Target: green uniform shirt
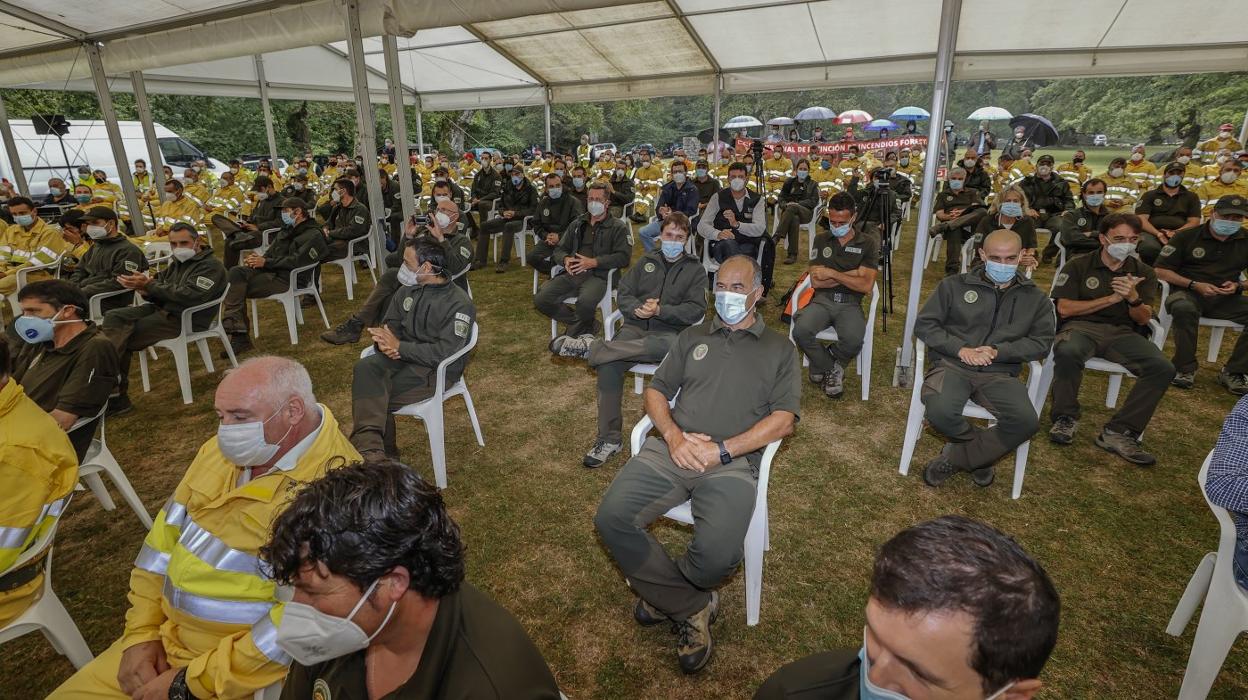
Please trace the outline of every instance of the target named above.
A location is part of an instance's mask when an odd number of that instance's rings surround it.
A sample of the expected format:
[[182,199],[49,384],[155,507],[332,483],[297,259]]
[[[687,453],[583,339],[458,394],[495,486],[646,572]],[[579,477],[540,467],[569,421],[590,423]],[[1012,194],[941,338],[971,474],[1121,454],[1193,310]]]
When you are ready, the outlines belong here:
[[861,661],[857,652],[845,650],[818,653],[787,664],[771,675],[759,688],[754,696],[754,700],[859,700],[861,680]]
[[[977,251],[981,249],[985,237],[996,230],[1007,229],[1017,233],[1022,240],[1022,248],[1035,250],[1038,245],[1037,237],[1034,223],[1030,217],[1024,216],[1015,221],[1011,226],[1007,227],[1000,223],[999,217],[989,214],[977,224],[974,235],[974,250]],[[971,264],[979,263],[978,256],[972,256]]]
[[1051,216],[1073,208],[1073,199],[1068,182],[1053,172],[1046,181],[1034,174],[1024,177],[1019,186],[1026,196],[1029,207],[1039,213],[1041,222]]
[[[313,219],[309,218],[293,227],[283,228],[271,241],[270,245],[263,255],[265,263],[262,269],[279,275],[297,268],[304,267],[323,260],[328,250],[328,243],[320,228]],[[309,270],[303,276],[307,276],[313,271]]]
[[488,202],[494,201],[501,196],[504,177],[491,166],[483,167],[474,175],[471,191],[471,196],[481,201]]
[[818,184],[808,175],[804,181],[794,177],[788,178],[782,186],[778,202],[785,203],[796,203],[812,210],[818,205],[819,193]]
[[358,238],[367,234],[371,227],[369,209],[359,200],[355,198],[350,205],[344,206],[340,204],[333,205],[326,220],[325,226],[328,230],[328,236],[331,240],[342,241],[347,241]]
[[[826,267],[839,272],[849,272],[864,267],[870,269],[878,269],[880,242],[876,236],[855,230],[853,237],[844,243],[828,232],[820,233],[816,238],[814,244],[815,257],[810,264]],[[860,301],[864,295],[843,286],[815,289],[814,298],[830,297],[833,302]]]
[[[1130,274],[1144,279],[1137,287],[1137,292],[1144,304],[1152,306],[1157,296],[1157,280],[1153,269],[1135,256],[1128,257],[1117,271],[1110,271],[1098,251],[1071,258],[1054,279],[1054,288],[1051,295],[1054,300],[1063,299],[1078,301],[1089,301],[1099,299],[1113,293],[1111,284],[1112,279]],[[1137,324],[1130,317],[1128,304],[1123,300],[1092,313],[1060,319],[1064,321],[1079,320],[1135,328]]]
[[[559,700],[559,691],[556,682],[541,654],[525,631],[510,613],[465,581],[458,591],[441,598],[416,671],[405,683],[384,699],[393,700]],[[369,697],[366,685],[366,651],[360,651],[309,667],[294,662],[283,684],[281,699],[286,700],[365,700]]]
[[[683,431],[706,434],[719,441],[744,433],[775,411],[786,411],[800,417],[801,379],[800,367],[793,345],[786,337],[767,327],[761,314],[755,313],[753,326],[732,332],[723,324],[718,315],[681,333],[654,375],[650,387],[660,392],[669,400],[676,399],[672,412],[673,420]],[[748,456],[756,468],[760,464],[760,450]]]
[[1073,210],[1063,213],[1061,217],[1061,232],[1060,241],[1066,249],[1068,257],[1072,255],[1099,250],[1101,246],[1099,239],[1099,221],[1110,212],[1102,207],[1102,212],[1098,213],[1083,205]]
[[1199,196],[1180,184],[1177,194],[1171,196],[1161,187],[1148,191],[1141,196],[1134,210],[1136,214],[1148,215],[1150,223],[1157,229],[1177,230],[1186,225],[1189,218],[1201,219],[1201,205]]
[[627,267],[631,259],[632,247],[628,240],[629,230],[627,225],[620,220],[608,215],[596,224],[591,225],[589,214],[583,214],[569,224],[552,254],[551,259],[561,265],[565,258],[578,252],[597,259],[598,266],[589,272],[605,280],[609,270]]
[[[442,361],[462,348],[469,340],[476,313],[474,304],[465,291],[448,281],[440,284],[420,284],[400,287],[391,298],[382,322],[392,330],[399,339],[400,360],[435,369]],[[446,378],[449,383],[458,380],[468,359],[466,354],[448,368]]]
[[[146,289],[143,295],[149,302],[172,316],[179,317],[185,309],[203,304],[224,294],[227,277],[226,269],[220,260],[213,256],[212,249],[204,249],[190,259],[184,262],[173,259],[167,267],[156,275],[155,279]],[[215,306],[195,312],[192,319],[193,330],[200,331],[207,329],[219,311]]]
[[547,195],[542,196],[539,203],[530,227],[539,238],[548,233],[562,234],[572,221],[584,213],[579,201],[574,197],[565,194],[556,199],[552,199]]
[[[123,236],[119,235],[94,241],[68,280],[80,287],[88,299],[95,294],[115,291],[123,289],[115,277],[147,270],[148,263],[142,251]],[[124,295],[118,295],[102,300],[101,309],[104,311],[129,305],[131,297]]]
[[[619,282],[617,303],[624,323],[649,331],[677,333],[696,323],[705,316],[707,308],[706,295],[706,274],[699,260],[684,254],[674,262],[668,262],[659,250],[644,254],[628,271]],[[659,298],[659,313],[648,319],[638,319],[633,313],[650,298]]]
[[115,348],[95,324],[88,321],[86,329],[60,348],[54,348],[52,342],[33,344],[23,343],[17,349],[12,377],[22,385],[30,399],[47,412],[58,409],[82,417],[95,416],[103,406],[118,382],[119,362]]
[[950,190],[946,184],[943,190],[936,195],[935,209],[945,211],[958,208],[970,209],[976,206],[983,206],[981,194],[978,190],[965,186],[957,192]]
[[1248,235],[1242,227],[1224,241],[1217,239],[1211,232],[1209,222],[1178,231],[1163,248],[1155,263],[1156,267],[1172,270],[1191,280],[1219,285],[1229,281],[1238,281],[1241,274],[1248,265]]

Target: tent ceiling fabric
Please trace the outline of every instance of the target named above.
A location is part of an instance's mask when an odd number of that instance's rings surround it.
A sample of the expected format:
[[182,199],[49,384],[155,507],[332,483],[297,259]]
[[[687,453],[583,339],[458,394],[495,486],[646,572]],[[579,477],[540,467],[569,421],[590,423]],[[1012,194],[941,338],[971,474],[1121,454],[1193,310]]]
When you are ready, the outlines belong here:
[[[556,102],[709,94],[718,69],[726,92],[772,91],[930,81],[934,73],[940,0],[893,0],[888,9],[908,19],[880,33],[878,16],[859,14],[848,0],[512,0],[505,2],[444,3],[434,0],[359,0],[372,99],[385,101],[384,64],[379,35],[399,35],[399,60],[404,94],[429,109],[484,108],[541,104],[548,94]],[[258,96],[251,53],[264,46],[266,74],[273,98],[351,100],[342,0],[144,0],[61,0],[50,13],[45,2],[10,0],[0,5],[0,87],[90,88],[89,71],[79,41],[103,40],[104,66],[111,76],[143,69],[152,93]],[[1248,65],[1248,35],[1237,22],[1193,23],[1191,17],[1216,17],[1226,4],[1212,0],[1126,0],[1095,4],[1082,0],[964,0],[954,67],[954,80],[1136,75],[1242,70]],[[983,31],[993,26],[1028,26],[1026,33]],[[871,36],[870,42],[842,40],[847,36]],[[114,89],[128,90],[127,80],[113,80]],[[742,42],[743,31],[760,38]]]

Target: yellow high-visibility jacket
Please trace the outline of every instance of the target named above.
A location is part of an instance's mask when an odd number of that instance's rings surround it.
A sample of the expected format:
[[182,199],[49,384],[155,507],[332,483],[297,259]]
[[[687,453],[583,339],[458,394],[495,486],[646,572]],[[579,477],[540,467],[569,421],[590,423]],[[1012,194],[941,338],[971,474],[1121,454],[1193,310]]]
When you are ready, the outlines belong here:
[[1182,184],[1189,189],[1193,189],[1198,185],[1206,180],[1205,170],[1204,166],[1200,165],[1196,159],[1192,159],[1186,164],[1184,176]]
[[1160,183],[1161,174],[1153,163],[1146,159],[1136,163],[1129,160],[1125,167],[1126,175],[1133,177],[1136,181],[1141,191],[1146,191],[1155,187]]
[[1224,183],[1219,179],[1209,180],[1198,185],[1194,190],[1201,201],[1201,210],[1202,218],[1209,217],[1218,199],[1223,196],[1235,194],[1248,198],[1248,183],[1242,178],[1229,185]]
[[64,240],[58,227],[49,223],[43,219],[37,217],[29,230],[17,224],[8,225],[0,234],[0,271],[11,273],[18,268],[34,264],[46,264],[52,262],[70,247]]
[[[70,500],[77,477],[78,459],[66,434],[51,417],[29,398],[15,380],[9,379],[0,389],[0,422],[4,427],[0,432],[0,576],[6,574],[20,556],[55,523]],[[37,601],[42,590],[43,576],[42,572],[29,582],[0,593],[0,629],[5,626]]]
[[1223,141],[1216,138],[1212,138],[1198,144],[1197,150],[1200,151],[1202,158],[1207,162],[1212,161],[1216,156],[1218,151],[1222,149],[1229,149],[1232,154],[1244,149],[1242,144],[1237,138],[1233,137]]
[[229,211],[238,211],[245,200],[244,190],[238,185],[232,184],[227,186],[221,186],[205,204],[205,208],[211,213],[225,213]]
[[240,486],[241,469],[225,460],[214,436],[202,446],[173,495],[159,513],[139,553],[130,579],[129,608],[121,644],[124,649],[148,641],[161,641],[171,666],[187,668],[186,681],[195,697],[245,697],[283,678],[291,659],[275,643],[282,608],[274,582],[264,576],[257,552],[268,540],[272,521],[302,485],[321,477],[326,471],[361,459],[328,408],[321,404],[322,425],[311,445],[288,471],[274,469]]
[[204,213],[201,206],[184,192],[182,197],[178,199],[168,198],[153,209],[156,219],[154,228],[166,235],[173,224],[181,221],[198,228]]
[[1112,212],[1125,211],[1131,211],[1142,193],[1134,178],[1125,172],[1121,178],[1115,178],[1106,173],[1097,176],[1106,183],[1107,190],[1106,194],[1105,207]]
[[194,202],[197,206],[201,207],[209,201],[212,196],[212,192],[209,187],[200,181],[197,181],[184,186],[184,196]]

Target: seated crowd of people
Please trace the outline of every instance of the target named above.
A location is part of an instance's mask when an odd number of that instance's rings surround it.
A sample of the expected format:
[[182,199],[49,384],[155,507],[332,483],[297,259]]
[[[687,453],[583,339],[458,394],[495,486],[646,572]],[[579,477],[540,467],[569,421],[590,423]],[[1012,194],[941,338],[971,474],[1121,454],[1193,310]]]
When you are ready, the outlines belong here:
[[[790,161],[777,147],[758,168],[749,152],[725,163],[676,150],[668,163],[648,151],[589,159],[588,138],[574,151],[528,162],[487,150],[454,163],[441,154],[409,158],[421,214],[404,220],[392,154],[378,157],[384,202],[369,204],[362,159],[339,155],[318,173],[310,153],[279,174],[264,160],[253,174],[238,163],[213,178],[200,163],[175,179],[167,168],[161,197],[140,160],[132,176],[150,210],[134,220],[103,171],[81,171],[71,205],[64,181],[50,183],[49,204],[66,204],[55,226],[27,196],[10,197],[0,247],[0,292],[13,295],[19,313],[0,343],[0,419],[23,428],[0,434],[0,478],[15,484],[0,500],[0,629],[39,598],[43,560],[8,569],[65,511],[99,421],[134,410],[127,391],[134,352],[221,321],[230,360],[253,349],[248,300],[304,289],[314,305],[323,264],[345,258],[379,226],[387,235],[386,269],[357,310],[321,339],[337,346],[371,342],[352,372],[350,430],[316,399],[309,371],[292,359],[256,355],[226,373],[215,393],[218,432],[204,443],[148,532],[131,573],[125,628],[119,640],[57,688],[53,698],[245,697],[279,683],[284,697],[560,697],[553,674],[519,622],[465,579],[464,542],[438,491],[401,462],[393,413],[434,396],[440,370],[449,384],[464,376],[479,321],[467,273],[487,267],[491,244],[502,244],[495,271],[506,272],[515,241],[534,270],[533,309],[552,322],[551,354],[585,360],[597,373],[597,430],[581,463],[599,469],[624,449],[623,386],[629,371],[653,374],[641,399],[654,433],[620,468],[597,508],[593,526],[631,591],[636,623],[673,627],[679,668],[695,674],[712,660],[720,585],[740,566],[766,448],[794,434],[801,418],[802,374],[830,400],[843,397],[846,371],[874,331],[862,307],[876,289],[882,258],[920,184],[921,155],[907,151]],[[914,332],[927,351],[921,416],[946,443],[922,470],[924,483],[937,488],[962,471],[980,488],[994,483],[996,463],[1039,431],[1038,403],[1020,379],[1030,362],[1052,363],[1051,442],[1062,447],[1075,441],[1083,367],[1094,356],[1118,362],[1137,378],[1123,405],[1096,435],[1094,444],[1134,465],[1153,465],[1141,437],[1168,387],[1193,388],[1200,318],[1248,322],[1242,273],[1248,266],[1248,184],[1238,183],[1243,151],[1192,183],[1190,152],[1141,180],[1122,158],[1094,178],[1080,157],[1055,168],[1052,156],[991,159],[972,148],[936,194],[933,233],[947,242],[946,275],[920,309]],[[1056,640],[1060,601],[1043,568],[1007,536],[982,522],[947,516],[905,528],[880,548],[873,568],[862,648],[794,661],[765,682],[755,697],[901,697],[1030,698]],[[1236,450],[1248,404],[1241,401],[1218,445],[1222,474],[1209,482],[1244,519],[1248,461]],[[764,321],[779,246],[808,267],[779,305],[792,331],[788,339]],[[648,530],[655,519],[687,500],[697,515],[692,542],[674,558]],[[1217,380],[1233,394],[1248,395],[1248,341],[1242,333]],[[1054,258],[1060,265],[1046,294],[1031,275]],[[986,429],[963,416],[970,399],[996,418]],[[1164,355],[1155,316],[1165,311],[1175,350]],[[1241,528],[1241,573],[1248,570],[1248,537]],[[634,222],[642,251],[634,260]]]

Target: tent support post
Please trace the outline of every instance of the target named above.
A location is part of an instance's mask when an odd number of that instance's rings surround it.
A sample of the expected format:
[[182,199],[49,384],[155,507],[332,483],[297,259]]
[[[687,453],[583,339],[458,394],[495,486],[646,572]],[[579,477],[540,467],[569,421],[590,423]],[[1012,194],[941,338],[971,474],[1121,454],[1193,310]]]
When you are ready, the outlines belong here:
[[272,171],[274,173],[280,172],[278,165],[278,153],[273,122],[273,117],[269,95],[267,80],[265,76],[263,54],[254,54],[254,62],[260,96]]
[[418,152],[422,160],[425,153],[423,131],[423,118],[422,113],[423,111],[419,99],[417,100],[416,119],[416,132],[418,143]]
[[545,146],[545,153],[548,155],[552,150],[552,112],[550,96],[550,88],[545,88],[544,93],[545,97],[544,102],[544,124]]
[[710,162],[713,166],[718,163],[720,155],[721,146],[719,137],[720,133],[721,106],[722,98],[722,74],[716,74],[714,78],[714,93],[712,123],[711,131],[712,135],[711,142],[713,146],[708,153],[710,157]]
[[927,151],[924,167],[924,177],[917,222],[903,336],[894,375],[893,385],[905,387],[918,378],[912,377],[913,353],[913,335],[918,310],[929,238],[928,234],[933,207],[939,162],[940,145],[961,12],[962,0],[943,0],[940,22]]
[[143,132],[148,155],[147,164],[152,177],[158,202],[164,202],[164,192],[165,180],[163,172],[163,159],[156,136],[150,104],[146,91],[144,78],[141,71],[132,71],[130,75],[136,107]]
[[400,189],[401,201],[404,222],[415,214],[415,197],[410,164],[408,156],[408,140],[406,118],[402,92],[401,73],[398,57],[397,37],[387,34],[382,37],[385,67],[395,149],[395,160]]
[[138,235],[146,235],[146,228],[138,198],[131,178],[128,171],[128,160],[121,136],[116,113],[109,89],[108,79],[103,66],[99,43],[88,42],[84,45],[91,71],[94,85],[118,175],[118,181],[122,188],[134,232]]
[[[4,147],[8,158],[17,190],[20,194],[29,195],[28,183],[20,161],[19,155],[10,125],[6,107],[2,95],[0,95],[0,136],[3,140]],[[67,183],[67,186],[72,187],[72,183]]]
[[1242,145],[1246,141],[1244,140],[1248,139],[1248,111],[1246,111],[1244,119],[1242,123],[1241,128],[1239,135],[1239,139]]
[[363,174],[367,188],[369,207],[373,222],[373,236],[371,250],[373,261],[379,271],[385,272],[386,266],[381,252],[385,250],[387,227],[382,206],[383,202],[377,160],[375,122],[368,83],[368,73],[365,66],[359,10],[359,0],[346,0],[346,22],[348,55],[351,65],[351,75],[355,98],[358,126],[356,147],[363,160]]

